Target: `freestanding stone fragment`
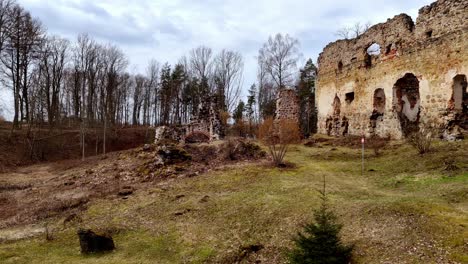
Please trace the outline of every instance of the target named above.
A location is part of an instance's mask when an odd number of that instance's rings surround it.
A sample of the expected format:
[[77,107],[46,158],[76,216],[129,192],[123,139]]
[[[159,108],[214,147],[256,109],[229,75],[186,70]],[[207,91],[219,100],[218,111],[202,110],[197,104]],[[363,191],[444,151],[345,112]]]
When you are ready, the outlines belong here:
[[299,104],[299,100],[295,90],[288,88],[281,88],[278,92],[276,103],[276,110],[275,121],[280,121],[285,120],[299,123],[299,110],[300,112]]
[[88,229],[79,229],[77,233],[80,241],[81,253],[85,254],[102,252],[111,251],[115,249],[115,245],[111,236],[106,234],[101,235],[97,234],[92,231]]

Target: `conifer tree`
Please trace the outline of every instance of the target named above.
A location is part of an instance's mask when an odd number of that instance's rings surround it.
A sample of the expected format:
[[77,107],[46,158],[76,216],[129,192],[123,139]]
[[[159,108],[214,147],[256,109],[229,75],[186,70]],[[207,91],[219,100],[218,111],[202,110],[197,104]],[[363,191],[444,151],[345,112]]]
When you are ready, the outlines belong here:
[[290,259],[291,263],[312,264],[345,264],[350,262],[352,246],[343,245],[340,239],[339,235],[342,225],[336,222],[337,218],[333,211],[329,208],[328,201],[325,190],[325,177],[323,183],[323,190],[319,191],[322,202],[320,208],[314,212],[314,223],[310,223],[305,226],[303,234],[300,231],[294,239],[294,242],[296,247],[290,254]]
[[316,132],[317,122],[317,116],[315,98],[315,85],[316,73],[317,69],[312,60],[310,58],[306,63],[304,67],[300,71],[300,78],[297,87],[296,87],[300,105],[300,120],[301,132],[306,136]]

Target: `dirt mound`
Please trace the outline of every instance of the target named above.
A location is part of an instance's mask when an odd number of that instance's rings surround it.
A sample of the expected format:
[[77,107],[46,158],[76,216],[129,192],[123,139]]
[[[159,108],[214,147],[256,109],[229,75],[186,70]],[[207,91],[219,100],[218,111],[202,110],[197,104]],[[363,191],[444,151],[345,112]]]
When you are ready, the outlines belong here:
[[185,137],[185,143],[208,143],[210,140],[210,136],[208,133],[199,131],[195,131],[193,132],[192,132]]
[[194,161],[199,162],[217,161],[220,162],[232,161],[251,160],[257,160],[266,157],[266,152],[262,150],[260,146],[256,144],[251,141],[240,138],[231,138],[218,145],[202,144],[189,144],[184,146],[184,149],[193,157]]
[[223,153],[224,159],[229,160],[254,160],[266,157],[266,152],[261,149],[259,145],[244,139],[238,138],[236,139],[230,139],[221,145],[221,149],[220,149]]

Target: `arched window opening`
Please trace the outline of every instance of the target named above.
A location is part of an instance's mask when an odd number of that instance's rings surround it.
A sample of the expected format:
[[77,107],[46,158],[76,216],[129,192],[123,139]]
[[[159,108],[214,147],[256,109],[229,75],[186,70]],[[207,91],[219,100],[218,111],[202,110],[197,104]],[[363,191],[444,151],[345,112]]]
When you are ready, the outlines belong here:
[[348,92],[350,93],[346,93],[345,96],[345,101],[347,104],[351,104],[354,100],[355,96],[354,92]]
[[391,53],[393,44],[390,44],[386,46],[386,48],[385,55],[389,55]]
[[371,133],[374,134],[378,121],[382,121],[385,110],[385,108],[386,100],[384,90],[381,88],[379,88],[374,91],[373,104],[373,109],[372,113],[370,117],[370,123]]
[[343,64],[342,61],[339,61],[338,66],[338,73],[342,73],[343,68]]
[[372,56],[376,56],[380,55],[381,51],[380,45],[376,43],[374,43],[368,47],[366,51],[368,55]]
[[333,102],[332,107],[333,105],[333,115],[335,116],[339,116],[341,112],[341,102],[338,96],[336,95]]
[[431,38],[433,33],[433,30],[429,30],[425,32],[426,38]]
[[468,113],[468,99],[467,84],[467,80],[466,75],[458,75],[453,78],[453,88],[451,100],[450,104],[452,109],[454,110],[461,111],[467,113]]
[[366,68],[370,68],[372,65],[373,56],[374,57],[379,56],[381,51],[380,50],[380,45],[376,43],[372,43],[365,51],[364,58],[364,65]]
[[386,99],[384,90],[381,88],[377,88],[374,93],[373,104],[373,108],[377,113],[384,114],[385,110]]

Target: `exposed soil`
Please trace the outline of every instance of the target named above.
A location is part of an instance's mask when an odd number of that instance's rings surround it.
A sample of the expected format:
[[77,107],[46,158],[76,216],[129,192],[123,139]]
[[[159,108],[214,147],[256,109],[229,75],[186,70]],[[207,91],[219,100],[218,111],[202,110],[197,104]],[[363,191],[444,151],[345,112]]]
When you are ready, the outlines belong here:
[[[20,168],[13,172],[0,174],[0,229],[22,225],[31,225],[52,218],[71,217],[86,209],[89,202],[96,199],[111,196],[125,198],[133,193],[150,187],[173,178],[193,177],[208,171],[241,161],[242,153],[236,153],[236,159],[231,159],[229,155],[225,154],[226,149],[224,144],[215,145],[201,144],[194,144],[183,147],[175,145],[171,147],[150,145],[130,150],[110,153],[105,156],[97,156],[88,158],[83,162],[79,160],[71,160],[45,164],[34,165]],[[265,156],[260,154],[262,149],[256,147],[250,154],[244,148],[244,153],[249,159],[254,160]],[[161,158],[162,149],[172,149],[170,157]],[[7,239],[14,236],[0,233],[0,239]],[[178,159],[179,153],[184,153],[184,159]],[[161,163],[166,159],[172,160]]]

